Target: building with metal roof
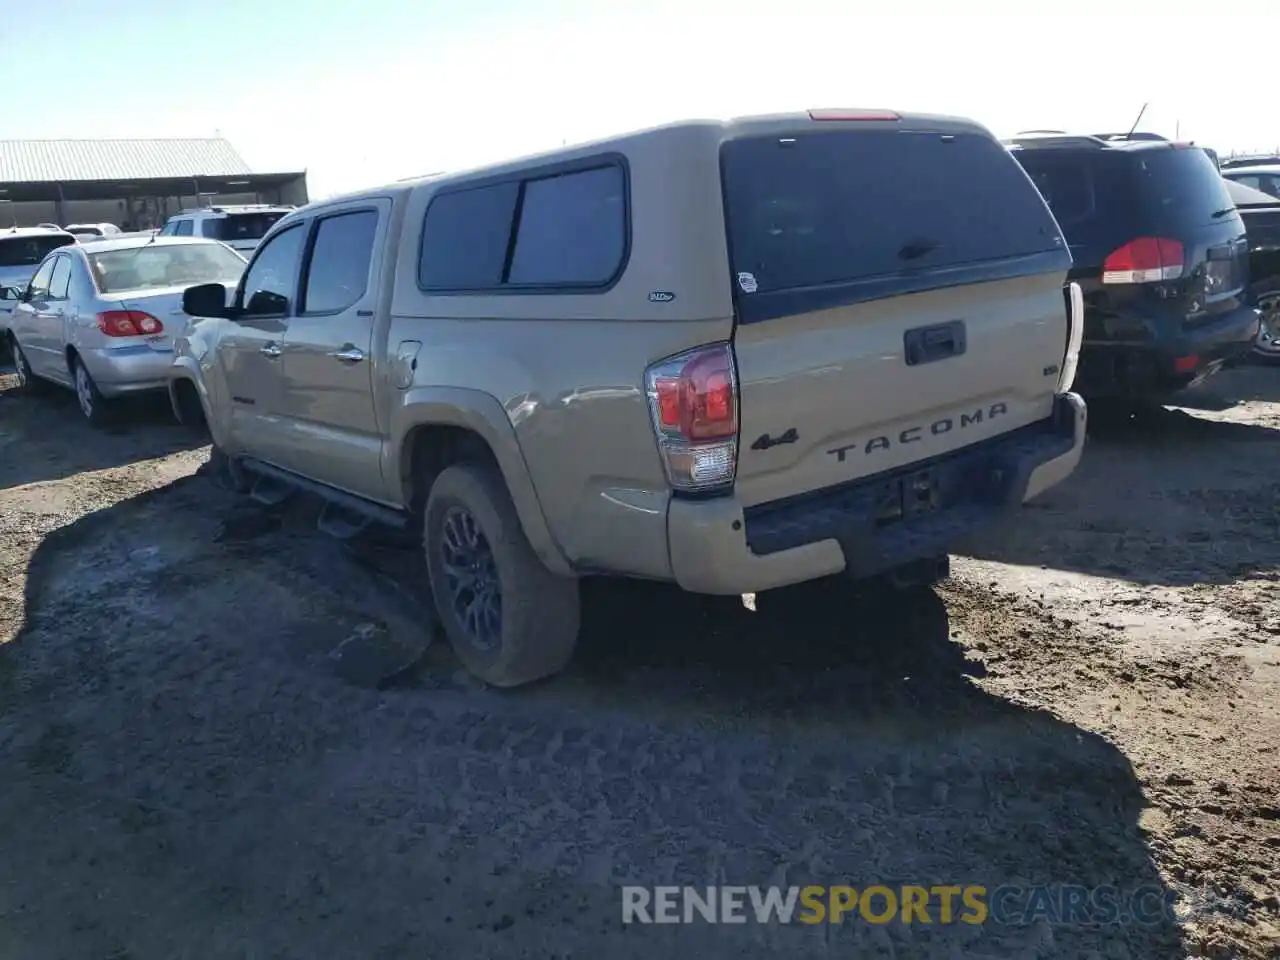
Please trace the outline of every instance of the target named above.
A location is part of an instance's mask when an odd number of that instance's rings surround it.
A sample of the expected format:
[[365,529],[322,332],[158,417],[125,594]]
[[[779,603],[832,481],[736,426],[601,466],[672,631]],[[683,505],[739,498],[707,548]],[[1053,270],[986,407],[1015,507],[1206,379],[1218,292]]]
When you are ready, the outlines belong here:
[[308,202],[305,171],[262,173],[252,171],[232,145],[223,138],[198,139],[82,140],[0,140],[0,227],[55,222],[111,222],[131,231],[161,225],[168,216],[189,207],[256,203],[301,204]]

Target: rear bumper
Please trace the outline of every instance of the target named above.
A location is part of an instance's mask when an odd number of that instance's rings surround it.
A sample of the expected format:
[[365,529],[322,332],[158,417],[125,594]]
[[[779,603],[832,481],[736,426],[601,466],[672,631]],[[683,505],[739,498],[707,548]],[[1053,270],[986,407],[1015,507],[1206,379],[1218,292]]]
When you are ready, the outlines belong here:
[[[702,501],[673,499],[668,509],[668,539],[675,582],[691,592],[714,594],[751,593],[844,572],[856,578],[872,576],[913,561],[943,554],[970,533],[990,524],[1069,476],[1079,462],[1085,438],[1086,406],[1078,394],[1059,395],[1051,418],[999,437],[911,467],[800,497],[744,509],[733,496]],[[883,523],[886,502],[926,473],[933,481],[932,510],[907,514],[892,523]]]
[[172,350],[157,350],[145,344],[131,344],[123,346],[84,351],[82,355],[89,372],[104,397],[149,390],[166,388],[174,355]]
[[1252,306],[1243,306],[1203,326],[1178,330],[1176,335],[1156,338],[1143,343],[1087,340],[1083,343],[1077,380],[1078,389],[1087,396],[1156,395],[1174,392],[1203,380],[1231,362],[1242,358],[1250,352],[1258,332],[1259,314]]

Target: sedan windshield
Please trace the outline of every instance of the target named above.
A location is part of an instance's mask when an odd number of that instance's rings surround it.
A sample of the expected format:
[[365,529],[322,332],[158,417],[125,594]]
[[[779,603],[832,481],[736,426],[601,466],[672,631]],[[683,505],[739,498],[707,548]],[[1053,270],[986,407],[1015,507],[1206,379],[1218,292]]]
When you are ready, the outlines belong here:
[[89,258],[99,292],[106,293],[217,282],[233,282],[238,280],[247,262],[233,251],[219,243],[185,243],[181,244],[159,244],[89,253]]

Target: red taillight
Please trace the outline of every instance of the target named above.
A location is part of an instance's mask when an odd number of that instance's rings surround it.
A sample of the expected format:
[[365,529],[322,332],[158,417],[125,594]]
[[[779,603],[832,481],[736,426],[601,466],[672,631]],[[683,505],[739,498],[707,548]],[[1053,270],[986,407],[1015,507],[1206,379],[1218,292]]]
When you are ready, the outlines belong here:
[[669,478],[676,488],[688,490],[703,490],[731,483],[736,469],[736,450],[738,429],[736,377],[731,349],[728,344],[718,344],[699,348],[656,364],[646,371],[646,389],[657,434]]
[[900,115],[892,111],[880,110],[814,109],[807,111],[812,121],[897,121],[901,119]]
[[1184,267],[1184,256],[1183,245],[1177,240],[1165,238],[1142,237],[1134,240],[1114,251],[1104,260],[1102,282],[1108,284],[1126,284],[1165,281],[1180,278]]
[[109,337],[128,337],[163,333],[164,326],[160,320],[146,312],[133,310],[113,310],[101,312],[97,316],[97,321],[100,331]]

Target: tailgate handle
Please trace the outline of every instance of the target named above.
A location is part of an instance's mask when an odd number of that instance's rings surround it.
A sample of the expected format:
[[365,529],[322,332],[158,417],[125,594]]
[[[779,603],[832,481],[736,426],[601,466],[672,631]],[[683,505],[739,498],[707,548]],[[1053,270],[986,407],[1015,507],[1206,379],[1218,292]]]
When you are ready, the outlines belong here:
[[904,352],[907,365],[912,366],[936,361],[964,354],[966,349],[966,328],[963,320],[955,320],[946,323],[908,330],[904,334]]

